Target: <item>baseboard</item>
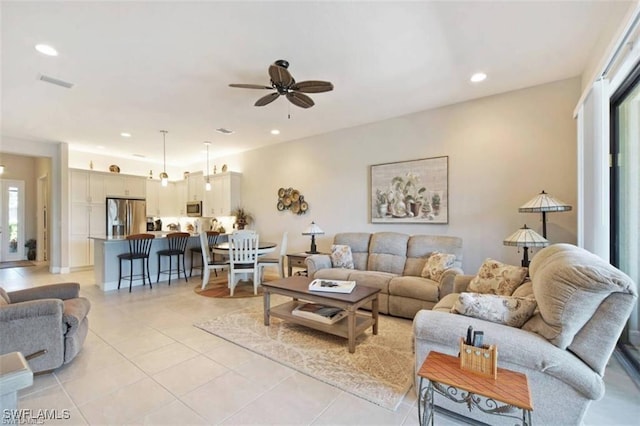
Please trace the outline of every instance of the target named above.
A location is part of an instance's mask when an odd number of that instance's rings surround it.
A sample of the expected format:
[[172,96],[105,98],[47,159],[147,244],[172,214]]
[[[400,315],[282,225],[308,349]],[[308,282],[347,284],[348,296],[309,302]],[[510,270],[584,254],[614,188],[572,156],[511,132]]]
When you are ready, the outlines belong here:
[[640,331],[638,330],[630,330],[629,333],[629,339],[630,343],[636,346],[640,346]]
[[68,267],[63,267],[51,266],[50,268],[50,272],[53,274],[67,274],[71,272],[70,268]]

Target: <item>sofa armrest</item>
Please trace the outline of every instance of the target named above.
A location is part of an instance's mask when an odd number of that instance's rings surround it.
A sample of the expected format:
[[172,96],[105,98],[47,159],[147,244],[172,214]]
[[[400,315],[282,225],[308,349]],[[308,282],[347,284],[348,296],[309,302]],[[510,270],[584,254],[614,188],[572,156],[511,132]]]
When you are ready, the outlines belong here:
[[59,283],[30,288],[29,289],[7,292],[8,295],[12,304],[33,300],[44,299],[60,299],[64,300],[78,297],[80,287],[78,283]]
[[462,269],[457,267],[453,267],[445,270],[442,275],[440,282],[440,291],[439,300],[445,296],[454,292],[454,283],[456,276],[463,274]]
[[459,293],[466,292],[469,284],[471,281],[475,276],[473,275],[467,275],[461,274],[463,275],[456,275],[453,284],[453,289],[452,293]]
[[310,256],[306,258],[305,263],[306,261],[307,271],[308,277],[313,278],[314,274],[321,269],[328,269],[332,268],[331,257],[325,254],[316,254]]
[[89,311],[91,306],[89,300],[83,297],[71,299],[63,301],[64,307],[62,318],[63,321],[67,326],[66,336],[73,335],[77,330]]

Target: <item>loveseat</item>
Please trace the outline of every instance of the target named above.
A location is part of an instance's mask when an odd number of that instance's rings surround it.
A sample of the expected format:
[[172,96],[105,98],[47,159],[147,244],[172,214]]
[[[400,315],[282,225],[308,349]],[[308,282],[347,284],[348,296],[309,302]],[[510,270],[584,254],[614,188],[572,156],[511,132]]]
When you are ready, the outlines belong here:
[[71,361],[80,351],[88,332],[88,320],[87,315],[90,309],[90,303],[88,299],[79,296],[79,283],[61,283],[8,292],[0,287],[0,355],[20,351],[27,359],[31,370],[35,373],[53,370]]
[[[498,350],[498,366],[527,374],[534,408],[532,423],[539,425],[561,425],[580,424],[591,401],[600,399],[604,394],[603,374],[610,356],[637,299],[636,285],[629,277],[598,257],[585,250],[569,244],[555,244],[539,251],[532,259],[529,270],[530,280],[517,289],[513,296],[536,299],[537,308],[520,328],[450,312],[452,308],[459,309],[460,295],[453,293],[442,300],[431,310],[422,310],[413,318],[416,372],[431,350],[456,356],[459,351],[459,338],[464,336],[469,326],[484,332],[484,343],[496,345]],[[514,424],[513,420],[487,415],[476,410],[470,411],[465,404],[457,404],[437,394],[434,402],[441,407],[490,424]],[[472,277],[467,275],[460,275],[455,278],[454,289],[464,296]],[[503,298],[506,305],[511,296],[493,296]]]
[[[334,238],[334,245],[349,246],[353,262],[353,268],[333,267],[331,256],[324,254],[310,256],[305,260],[309,277],[316,278],[356,281],[360,285],[381,289],[379,297],[379,312],[405,318],[413,319],[416,313],[422,309],[430,309],[445,295],[452,292],[454,277],[462,272],[461,266],[462,258],[462,239],[448,236],[414,235],[392,232],[380,232],[376,233],[337,233]],[[452,255],[451,267],[445,267],[435,279],[422,277],[429,256],[437,252]]]

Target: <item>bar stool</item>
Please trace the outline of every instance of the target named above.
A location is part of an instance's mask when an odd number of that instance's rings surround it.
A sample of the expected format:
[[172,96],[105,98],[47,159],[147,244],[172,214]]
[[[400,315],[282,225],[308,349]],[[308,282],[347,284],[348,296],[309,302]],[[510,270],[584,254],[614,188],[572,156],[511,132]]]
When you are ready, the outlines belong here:
[[[191,260],[190,273],[189,277],[192,277],[193,268],[202,270],[202,266],[204,263],[204,257],[202,252],[202,248],[199,244],[197,247],[191,247],[190,252]],[[213,231],[206,231],[206,234],[208,243],[208,247],[216,246],[220,233],[221,232]],[[200,258],[200,266],[194,266],[195,261],[196,257]],[[214,271],[217,277],[217,273],[214,269]]]
[[[169,274],[168,284],[170,285],[171,279],[171,275],[173,270],[172,265],[172,260],[173,256],[177,256],[177,269],[178,279],[180,279],[180,258],[182,255],[182,271],[187,282],[189,282],[186,275],[185,258],[184,260],[186,247],[190,234],[185,232],[175,232],[166,235],[168,247],[167,249],[160,250],[157,252],[158,256],[158,271],[157,282],[159,282],[161,272],[162,273]],[[161,256],[169,256],[169,269],[165,270],[161,270]]]
[[[130,262],[130,269],[128,277],[130,282],[129,292],[131,292],[133,278],[142,276],[143,284],[145,286],[145,275],[148,279],[150,284],[150,289],[152,286],[149,271],[149,258],[152,241],[155,237],[153,234],[134,234],[126,237],[129,247],[129,252],[120,254],[117,256],[119,260],[119,274],[118,289],[120,289],[122,274],[122,261],[125,260]],[[133,273],[134,265],[134,260],[139,259],[142,261],[142,273],[134,275]]]

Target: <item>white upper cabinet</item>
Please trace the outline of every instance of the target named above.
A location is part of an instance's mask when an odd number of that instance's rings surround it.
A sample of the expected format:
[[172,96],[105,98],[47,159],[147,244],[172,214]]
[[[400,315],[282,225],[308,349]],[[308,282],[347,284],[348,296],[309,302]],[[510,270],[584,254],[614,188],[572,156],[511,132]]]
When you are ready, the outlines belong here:
[[[188,197],[188,189],[186,180],[184,180],[175,182],[173,192],[166,201],[172,204],[175,214],[170,216],[186,216],[186,204]],[[165,198],[161,196],[161,201]]]
[[146,177],[131,176],[116,174],[109,174],[105,176],[105,184],[104,184],[106,196],[113,197],[146,198]]
[[212,185],[212,190],[205,193],[205,197],[203,201],[203,216],[211,217],[224,216],[229,216],[230,211],[241,204],[241,174],[234,172],[219,173],[221,174],[210,175],[210,181]]
[[146,186],[146,216],[160,216],[160,191],[161,183],[157,180],[147,179],[145,184]]
[[202,172],[197,172],[193,173],[190,173],[187,179],[188,191],[187,197],[188,201],[202,201],[204,196],[204,177]]

